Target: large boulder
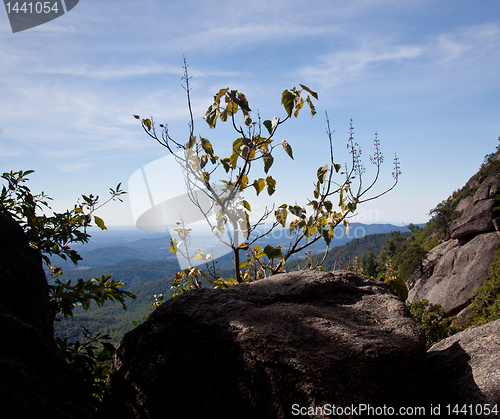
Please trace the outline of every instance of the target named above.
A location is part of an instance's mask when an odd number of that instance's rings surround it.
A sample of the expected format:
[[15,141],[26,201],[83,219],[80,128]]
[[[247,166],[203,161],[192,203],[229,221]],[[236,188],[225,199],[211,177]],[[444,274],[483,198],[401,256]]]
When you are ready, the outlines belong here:
[[2,409],[2,417],[9,418],[23,418],[44,419],[48,418],[83,419],[90,418],[93,410],[90,394],[91,389],[87,387],[80,372],[69,365],[60,354],[46,346],[37,330],[8,311],[0,307],[0,405]]
[[[495,405],[500,405],[500,320],[498,320],[478,327],[472,327],[439,342],[429,349],[427,361],[428,371],[428,378],[427,382],[430,387],[431,401],[440,404],[442,410],[446,404],[457,404],[461,407],[465,405],[472,405],[474,409],[484,408],[485,404],[489,404],[490,410]],[[491,417],[494,415],[484,415],[484,417]],[[478,409],[477,413],[481,413]]]
[[30,247],[28,240],[20,226],[12,219],[0,213],[0,308],[0,403],[3,418],[91,418],[93,408],[91,389],[85,383],[81,372],[69,365],[59,353],[53,335],[53,316],[50,309],[48,284],[43,270],[40,254]]
[[49,291],[46,277],[42,267],[42,260],[40,255],[37,251],[30,247],[28,239],[24,232],[17,222],[5,215],[0,213],[0,290],[0,305],[18,317],[22,321],[35,327],[45,344],[55,349],[53,318],[49,303]]
[[385,284],[362,275],[344,271],[329,273],[308,271],[281,274],[251,283],[238,284],[226,290],[196,290],[171,299],[153,312],[143,324],[126,334],[117,350],[110,373],[100,417],[143,418],[187,417],[248,418],[296,418],[297,409],[323,405],[349,406],[361,403],[377,406],[419,406],[425,401],[421,375],[424,371],[425,341],[421,328],[415,323],[401,299]]
[[409,292],[408,302],[412,302],[416,299],[425,299],[434,304],[441,304],[446,312],[450,314],[456,314],[470,303],[469,298],[482,284],[482,279],[487,275],[489,267],[493,260],[498,238],[496,231],[487,233],[479,234],[462,245],[455,239],[444,242],[432,249],[427,255],[423,263],[424,268],[422,274],[415,274],[413,279],[414,283]]

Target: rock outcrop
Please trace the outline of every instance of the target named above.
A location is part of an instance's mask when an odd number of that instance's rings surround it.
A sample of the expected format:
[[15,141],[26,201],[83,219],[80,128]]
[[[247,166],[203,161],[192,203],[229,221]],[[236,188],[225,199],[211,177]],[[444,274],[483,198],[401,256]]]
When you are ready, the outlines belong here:
[[442,243],[428,253],[424,262],[424,275],[420,275],[409,292],[408,301],[412,302],[415,298],[428,300],[434,304],[441,304],[447,313],[456,314],[469,304],[469,298],[482,283],[482,279],[487,275],[489,267],[493,260],[495,249],[498,242],[498,234],[494,231],[488,233],[480,234],[460,246],[458,239],[452,239]]
[[[480,408],[487,404],[492,408],[495,404],[500,405],[500,320],[498,320],[478,327],[472,327],[439,342],[429,349],[427,361],[429,371],[427,380],[432,397],[431,402],[438,403],[442,406],[447,404],[472,405]],[[484,415],[484,417],[492,417],[492,415]]]
[[408,301],[412,302],[416,299],[425,299],[434,304],[441,304],[448,314],[457,314],[470,303],[469,299],[477,289],[481,286],[483,278],[487,276],[489,266],[493,260],[496,247],[499,241],[498,220],[494,219],[493,209],[500,185],[500,175],[484,179],[475,174],[467,183],[467,188],[477,188],[474,195],[463,199],[458,203],[456,210],[463,211],[462,215],[450,225],[451,239],[440,244],[429,252],[423,262],[423,269],[415,273],[411,279]]
[[93,410],[90,392],[80,372],[69,365],[58,352],[53,335],[53,318],[49,304],[49,291],[40,255],[29,246],[28,240],[20,226],[7,216],[0,214],[0,309],[0,403],[3,418],[90,418]]
[[142,418],[187,417],[248,418],[291,418],[293,406],[309,407],[330,404],[341,406],[362,403],[378,406],[415,406],[423,404],[422,379],[426,351],[423,332],[411,317],[403,302],[385,284],[362,275],[344,271],[329,273],[309,271],[281,274],[251,283],[238,284],[226,290],[195,290],[169,300],[152,313],[144,323],[125,335],[116,353],[109,378],[100,417]]

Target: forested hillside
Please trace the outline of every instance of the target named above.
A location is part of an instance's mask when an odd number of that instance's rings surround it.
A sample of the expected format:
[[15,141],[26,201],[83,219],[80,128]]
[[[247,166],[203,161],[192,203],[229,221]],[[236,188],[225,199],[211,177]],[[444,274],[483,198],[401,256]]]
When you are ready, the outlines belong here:
[[[164,294],[167,299],[173,282],[173,277],[177,271],[178,267],[172,267],[167,261],[132,261],[132,263],[119,263],[111,265],[106,265],[80,271],[85,277],[99,276],[105,273],[110,274],[128,284],[125,288],[139,297],[127,303],[127,311],[122,311],[121,306],[107,303],[101,309],[94,305],[87,311],[80,309],[74,310],[74,317],[66,319],[56,323],[56,334],[61,337],[76,338],[82,335],[84,326],[94,333],[109,334],[117,344],[123,335],[134,327],[134,321],[139,323],[149,314],[151,301],[148,297],[160,294]],[[356,258],[370,252],[377,257],[382,250],[384,243],[397,237],[407,238],[411,233],[392,232],[388,233],[367,235],[353,240],[343,245],[331,249],[324,263],[324,270],[342,269]],[[230,255],[222,259],[220,275],[226,278],[234,275],[230,268]],[[297,270],[304,267],[308,263],[304,260],[294,259],[287,264],[287,271]],[[314,259],[322,258],[323,254],[313,256]]]

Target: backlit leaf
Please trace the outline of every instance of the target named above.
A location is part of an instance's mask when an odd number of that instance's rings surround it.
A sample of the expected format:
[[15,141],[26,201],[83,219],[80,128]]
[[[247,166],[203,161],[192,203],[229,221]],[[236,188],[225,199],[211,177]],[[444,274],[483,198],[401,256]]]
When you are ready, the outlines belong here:
[[220,89],[220,90],[216,96],[214,96],[214,102],[218,102],[229,90],[229,88],[222,88],[224,89]]
[[269,196],[270,196],[275,192],[276,182],[271,176],[267,176],[266,180],[267,188]]
[[152,124],[150,119],[143,119],[142,121],[147,128],[149,132],[150,131],[152,127]]
[[196,142],[196,137],[194,136],[190,138],[190,140],[186,143],[186,147],[189,149],[191,149],[193,147]]
[[264,170],[266,174],[267,174],[272,165],[274,161],[274,159],[270,153],[268,154],[263,156],[264,166]]
[[107,230],[107,228],[104,223],[104,222],[100,217],[94,216],[94,220],[97,226],[102,230]]
[[319,168],[317,172],[317,177],[320,183],[324,183],[326,175],[328,171],[328,165],[326,165],[324,166]]
[[201,138],[201,145],[203,149],[209,156],[213,156],[214,152],[211,144],[209,140],[204,138]]
[[229,171],[231,167],[231,162],[229,158],[220,159],[226,173],[229,172]]
[[204,168],[205,166],[208,162],[208,156],[206,155],[202,155],[201,159],[200,160],[200,168]]
[[301,84],[298,85],[302,88],[302,89],[307,91],[310,94],[317,100],[318,100],[318,94],[310,89],[308,87]]
[[259,179],[254,181],[253,184],[253,185],[256,190],[258,196],[259,195],[261,191],[265,188],[266,184],[265,180],[261,178]]
[[285,90],[282,95],[282,98],[281,103],[284,107],[286,112],[287,112],[288,116],[291,116],[292,113],[294,108],[295,96],[293,93],[288,90]]
[[266,255],[268,258],[269,259],[279,258],[283,257],[283,256],[280,245],[275,248],[269,245],[267,245],[263,250]]

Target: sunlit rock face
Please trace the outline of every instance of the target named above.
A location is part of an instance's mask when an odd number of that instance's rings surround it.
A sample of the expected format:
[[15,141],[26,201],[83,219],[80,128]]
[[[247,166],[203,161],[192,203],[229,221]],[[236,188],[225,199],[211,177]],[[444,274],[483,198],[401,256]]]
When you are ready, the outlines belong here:
[[478,188],[473,196],[462,199],[457,206],[456,211],[463,211],[461,216],[452,223],[450,229],[449,240],[443,242],[429,252],[423,262],[423,269],[412,275],[408,301],[412,302],[417,299],[425,299],[434,304],[441,304],[448,314],[457,314],[468,305],[473,294],[483,284],[483,279],[487,276],[489,267],[493,260],[495,251],[499,240],[499,219],[494,219],[495,198],[498,194],[500,183],[500,174],[483,180],[476,173],[465,186],[469,188]]
[[497,231],[477,235],[462,245],[455,239],[443,242],[428,253],[424,262],[423,273],[414,275],[415,282],[409,293],[408,301],[412,302],[416,299],[426,299],[435,304],[441,304],[447,313],[456,314],[469,304],[469,298],[481,285],[493,260],[498,238]]

